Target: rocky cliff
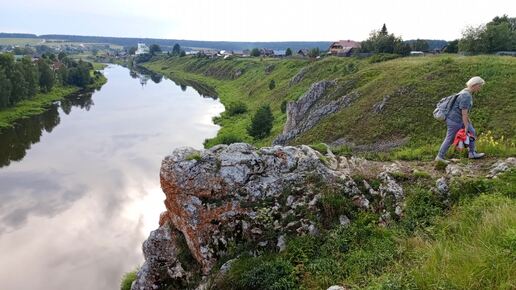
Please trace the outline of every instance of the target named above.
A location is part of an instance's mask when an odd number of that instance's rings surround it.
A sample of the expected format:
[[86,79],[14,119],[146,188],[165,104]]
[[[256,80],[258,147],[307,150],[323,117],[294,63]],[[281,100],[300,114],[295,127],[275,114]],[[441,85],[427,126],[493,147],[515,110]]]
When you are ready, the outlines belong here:
[[[307,146],[276,146],[257,149],[246,143],[236,143],[231,145],[220,145],[201,151],[190,148],[178,148],[163,160],[160,173],[161,185],[166,197],[165,201],[166,211],[161,215],[158,229],[152,232],[143,245],[145,260],[132,287],[133,290],[161,289],[207,289],[208,285],[227,271],[232,261],[224,262],[241,254],[236,249],[255,255],[268,251],[283,251],[288,237],[294,235],[320,235],[320,227],[333,222],[345,226],[351,222],[346,211],[373,211],[380,214],[379,224],[384,224],[403,217],[405,196],[403,188],[395,178],[422,169],[398,162],[386,163],[334,156],[329,150],[323,154]],[[472,169],[459,163],[451,165],[445,172],[430,172],[435,181],[435,192],[445,197],[448,191],[448,178],[466,173]],[[490,175],[494,176],[516,164],[515,159],[495,164]],[[333,208],[325,201],[328,197],[340,198],[344,201],[339,208]],[[366,180],[376,180],[374,185]]]
[[[274,145],[284,145],[302,133],[307,131],[313,127],[323,118],[348,106],[358,97],[358,93],[354,92],[335,98],[328,98],[331,92],[339,89],[337,82],[325,80],[313,84],[308,91],[295,102],[288,102],[286,110],[287,120],[282,133],[273,142]],[[295,77],[293,81],[297,79]]]

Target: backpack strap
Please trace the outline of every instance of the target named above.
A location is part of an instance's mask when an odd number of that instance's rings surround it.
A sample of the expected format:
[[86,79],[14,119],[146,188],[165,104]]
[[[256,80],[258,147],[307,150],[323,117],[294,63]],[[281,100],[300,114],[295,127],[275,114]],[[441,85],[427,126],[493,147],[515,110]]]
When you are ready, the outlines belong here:
[[453,108],[453,106],[457,99],[460,94],[459,92],[458,94],[456,94],[453,98],[451,103],[448,107],[447,109],[449,110]]

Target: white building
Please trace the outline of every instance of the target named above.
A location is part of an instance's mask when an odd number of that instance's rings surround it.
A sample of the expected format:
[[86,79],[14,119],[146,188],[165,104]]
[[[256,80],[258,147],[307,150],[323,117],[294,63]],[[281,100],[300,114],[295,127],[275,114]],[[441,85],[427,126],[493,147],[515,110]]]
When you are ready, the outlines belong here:
[[149,48],[146,44],[142,43],[138,43],[137,45],[137,49],[135,53],[137,55],[148,53],[149,53]]

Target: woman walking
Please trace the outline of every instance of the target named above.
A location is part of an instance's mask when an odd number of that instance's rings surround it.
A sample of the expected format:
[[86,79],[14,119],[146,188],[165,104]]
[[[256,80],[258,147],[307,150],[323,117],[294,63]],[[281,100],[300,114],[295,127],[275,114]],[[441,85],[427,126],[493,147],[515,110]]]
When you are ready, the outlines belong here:
[[[460,92],[449,112],[446,118],[447,130],[446,136],[440,148],[437,156],[434,160],[439,161],[446,162],[445,157],[446,153],[453,142],[456,135],[460,129],[464,129],[467,137],[468,132],[476,138],[476,132],[469,118],[469,113],[473,104],[473,98],[472,94],[478,92],[485,83],[483,79],[477,76],[475,76],[469,80],[466,84],[467,87]],[[475,141],[474,139],[470,141],[468,149],[468,157],[474,159],[482,158],[485,154],[483,153],[477,153],[475,149]]]

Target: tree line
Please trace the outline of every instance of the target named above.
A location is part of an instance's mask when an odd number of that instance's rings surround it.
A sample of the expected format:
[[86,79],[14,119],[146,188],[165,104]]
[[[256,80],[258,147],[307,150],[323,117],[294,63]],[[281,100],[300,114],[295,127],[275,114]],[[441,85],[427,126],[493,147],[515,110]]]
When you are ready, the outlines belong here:
[[6,53],[0,55],[0,108],[12,106],[21,101],[32,98],[39,92],[47,93],[56,85],[73,85],[81,87],[91,84],[94,80],[90,73],[93,68],[92,64],[81,60],[77,61],[69,58],[63,52],[56,56],[55,54],[45,54],[40,58],[34,61],[28,55],[16,61],[12,54]]

